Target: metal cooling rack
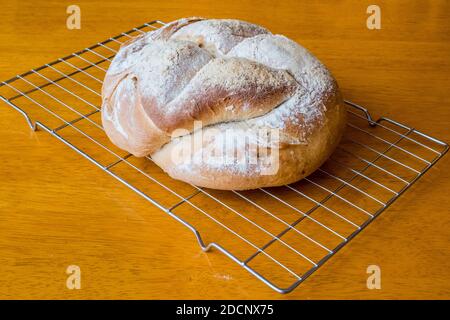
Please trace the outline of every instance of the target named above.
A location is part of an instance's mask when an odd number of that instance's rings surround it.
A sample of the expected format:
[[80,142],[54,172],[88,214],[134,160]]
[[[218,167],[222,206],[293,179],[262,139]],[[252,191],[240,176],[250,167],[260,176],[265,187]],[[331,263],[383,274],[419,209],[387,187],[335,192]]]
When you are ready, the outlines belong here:
[[360,106],[347,101],[349,122],[343,141],[330,159],[312,175],[297,183],[276,188],[267,188],[249,191],[220,191],[201,188],[171,179],[149,159],[139,159],[123,152],[110,143],[102,129],[100,115],[102,80],[111,60],[124,41],[164,25],[159,21],[153,21],[136,28],[12,78],[0,84],[0,98],[23,115],[33,130],[42,129],[56,138],[190,229],[203,250],[217,249],[269,286],[280,293],[289,293],[333,256],[400,196],[447,152],[448,145],[417,130],[387,118],[372,119],[368,111]]

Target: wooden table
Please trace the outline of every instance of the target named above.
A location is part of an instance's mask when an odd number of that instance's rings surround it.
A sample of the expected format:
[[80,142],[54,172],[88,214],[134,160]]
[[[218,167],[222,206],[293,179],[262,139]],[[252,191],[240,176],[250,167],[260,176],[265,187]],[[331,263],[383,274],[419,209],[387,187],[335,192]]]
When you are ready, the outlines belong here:
[[[30,131],[22,117],[6,105],[2,103],[0,122],[0,180],[0,298],[127,298],[240,298],[247,299],[272,298],[276,299],[357,298],[450,298],[450,217],[449,213],[450,157],[446,156],[376,221],[289,296],[277,294],[220,253],[202,253],[192,234],[184,227],[91,164],[45,133]],[[152,19],[167,21],[186,16],[233,17],[264,25],[276,33],[282,33],[300,42],[318,56],[334,73],[346,98],[364,105],[377,115],[386,115],[449,142],[450,124],[450,24],[448,20],[449,1],[376,1],[382,12],[381,30],[369,30],[366,26],[368,1],[311,2],[307,1],[238,1],[111,1],[77,1],[82,13],[81,30],[67,30],[66,25],[66,2],[47,1],[10,1],[3,3],[0,18],[0,80],[6,79]],[[369,290],[366,286],[366,267],[372,264],[380,265],[382,272],[382,290]],[[80,266],[82,273],[82,289],[68,291],[66,267],[73,264]]]

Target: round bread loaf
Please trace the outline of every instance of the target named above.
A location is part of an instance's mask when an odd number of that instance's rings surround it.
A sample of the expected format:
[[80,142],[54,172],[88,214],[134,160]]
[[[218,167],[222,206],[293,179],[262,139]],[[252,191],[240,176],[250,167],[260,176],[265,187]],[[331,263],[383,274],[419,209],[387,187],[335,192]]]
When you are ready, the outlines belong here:
[[340,139],[345,127],[346,111],[336,81],[323,64],[303,47],[282,35],[274,35],[262,27],[238,20],[189,18],[175,21],[123,44],[108,69],[102,88],[102,120],[105,131],[114,144],[138,157],[150,156],[153,161],[172,177],[201,187],[241,190],[283,185],[294,182],[312,173],[330,156]]

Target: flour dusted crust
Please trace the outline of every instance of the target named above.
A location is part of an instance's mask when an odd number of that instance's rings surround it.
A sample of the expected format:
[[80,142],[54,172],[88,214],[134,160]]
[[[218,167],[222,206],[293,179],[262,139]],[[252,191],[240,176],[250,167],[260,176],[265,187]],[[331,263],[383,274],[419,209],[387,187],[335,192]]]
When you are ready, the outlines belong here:
[[[337,84],[325,66],[303,47],[281,35],[274,35],[260,26],[237,20],[189,18],[177,20],[155,31],[147,33],[123,45],[114,59],[106,75],[102,91],[102,121],[107,134],[114,144],[136,156],[148,156],[172,177],[203,187],[240,190],[282,185],[294,182],[312,173],[330,156],[341,138],[345,125],[345,110]],[[268,154],[258,153],[258,162],[240,161],[250,148],[267,148],[270,154],[277,154],[276,171]],[[207,155],[226,153],[227,142],[234,137],[233,150],[234,161],[218,161],[216,157]],[[278,130],[276,139],[262,140],[260,134],[263,130]],[[202,129],[196,128],[196,121],[201,121]],[[190,150],[179,155],[179,150]]]

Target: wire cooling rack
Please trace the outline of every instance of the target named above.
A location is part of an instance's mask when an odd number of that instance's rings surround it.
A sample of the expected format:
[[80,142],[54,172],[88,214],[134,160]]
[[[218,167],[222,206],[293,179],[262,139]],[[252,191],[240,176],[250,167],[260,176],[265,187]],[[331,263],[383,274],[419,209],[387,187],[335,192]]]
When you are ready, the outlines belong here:
[[190,229],[203,250],[217,249],[269,286],[280,293],[289,293],[325,263],[399,197],[447,152],[448,145],[419,131],[387,118],[372,119],[368,111],[362,107],[347,101],[349,120],[343,141],[329,160],[313,174],[299,182],[281,187],[244,191],[219,191],[202,188],[171,179],[148,158],[136,158],[112,145],[103,131],[100,115],[102,80],[111,60],[123,42],[140,34],[158,28],[165,23],[153,21],[136,28],[12,78],[0,84],[0,98],[23,115],[33,130],[42,129],[56,138]]

